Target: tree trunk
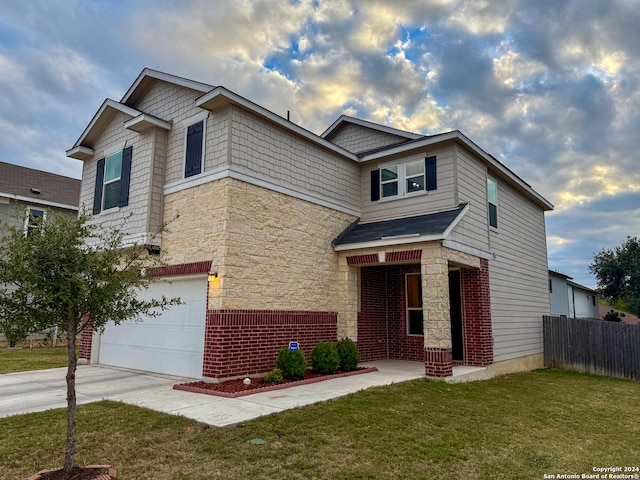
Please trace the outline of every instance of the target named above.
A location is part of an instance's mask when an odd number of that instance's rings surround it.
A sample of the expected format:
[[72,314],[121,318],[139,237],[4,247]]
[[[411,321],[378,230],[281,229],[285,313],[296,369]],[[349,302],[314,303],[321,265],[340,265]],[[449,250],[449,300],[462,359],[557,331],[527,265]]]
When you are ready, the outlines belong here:
[[67,434],[65,456],[63,470],[69,472],[73,469],[75,450],[76,410],[75,378],[77,361],[76,358],[76,342],[75,333],[76,335],[75,323],[72,318],[69,318],[67,328],[68,356],[68,368],[66,377],[67,389]]

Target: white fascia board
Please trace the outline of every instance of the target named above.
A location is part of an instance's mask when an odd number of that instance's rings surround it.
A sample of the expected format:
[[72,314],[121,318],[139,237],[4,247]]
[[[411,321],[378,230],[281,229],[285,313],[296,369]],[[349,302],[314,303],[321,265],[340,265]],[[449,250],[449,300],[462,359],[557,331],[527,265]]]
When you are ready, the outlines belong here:
[[507,178],[521,189],[525,191],[547,210],[553,210],[553,205],[519,177],[505,166],[483,150],[460,132],[456,130],[445,134],[427,137],[420,141],[413,142],[370,154],[362,157],[359,161],[364,162],[375,160],[380,160],[392,155],[401,154],[415,149],[426,148],[439,143],[451,140],[457,140],[479,156],[491,167]]
[[484,259],[491,260],[495,259],[492,253],[454,241],[450,240],[442,240],[442,246],[447,248],[472,255]]
[[171,130],[171,123],[165,121],[153,116],[144,113],[124,123],[125,128],[131,130],[135,131],[139,133],[149,129],[149,128],[156,127],[166,130]]
[[95,153],[94,149],[82,146],[77,146],[66,151],[66,156],[72,158],[83,161],[87,160],[93,157]]
[[453,229],[460,221],[467,212],[469,209],[469,203],[467,203],[463,208],[461,211],[454,219],[443,233],[443,238],[448,238],[450,234]]
[[124,248],[136,245],[152,245],[161,246],[161,234],[153,234],[149,232],[144,233],[127,235],[123,237],[119,247]]
[[345,115],[341,115],[335,122],[320,135],[323,139],[327,137],[343,123],[350,123],[376,130],[386,133],[415,140],[424,137],[424,135],[414,133],[401,130],[387,126]]
[[91,131],[107,108],[112,108],[133,117],[135,117],[142,114],[142,112],[122,104],[114,100],[107,98],[103,103],[96,113],[79,138],[75,143],[72,149],[81,145],[88,134]]
[[210,91],[214,86],[195,81],[147,68],[145,68],[130,87],[121,100],[121,103],[125,104],[145,78],[152,78],[176,85],[205,93]]
[[32,204],[36,204],[75,211],[79,211],[79,207],[75,206],[51,201],[43,200],[36,198],[18,195],[0,192],[0,197],[11,199],[18,201],[27,202]]
[[360,161],[356,155],[324,139],[270,111],[222,87],[216,87],[215,89],[196,99],[196,106],[207,110],[211,110],[222,104],[231,103],[243,107],[264,118],[276,124],[283,129],[288,130],[310,141],[330,150],[339,155],[359,163]]
[[383,239],[366,242],[353,243],[353,244],[338,245],[333,247],[334,251],[344,251],[370,248],[391,246],[435,241],[440,241],[444,239],[443,234],[433,234],[431,235],[405,236],[387,237]]

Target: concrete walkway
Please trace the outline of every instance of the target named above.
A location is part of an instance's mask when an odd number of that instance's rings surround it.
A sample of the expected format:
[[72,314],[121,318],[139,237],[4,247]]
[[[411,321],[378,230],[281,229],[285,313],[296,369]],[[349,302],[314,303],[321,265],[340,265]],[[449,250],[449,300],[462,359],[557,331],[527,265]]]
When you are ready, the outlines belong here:
[[[375,386],[385,385],[424,377],[424,365],[419,362],[387,360],[361,364],[365,366],[376,366],[379,371],[245,396],[233,399],[202,394],[173,390],[173,384],[194,381],[189,379],[95,365],[78,366],[76,383],[77,403],[83,404],[106,399],[118,401],[188,418],[219,427],[233,425],[265,415],[338,397]],[[0,375],[0,417],[66,407],[66,367],[46,370],[15,373]]]

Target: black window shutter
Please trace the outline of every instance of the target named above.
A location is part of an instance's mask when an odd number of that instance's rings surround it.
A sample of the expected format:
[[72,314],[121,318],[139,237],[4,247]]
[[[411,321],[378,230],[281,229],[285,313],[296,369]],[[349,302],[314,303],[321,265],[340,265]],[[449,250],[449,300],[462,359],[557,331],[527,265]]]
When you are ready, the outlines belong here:
[[185,178],[201,173],[203,126],[203,120],[197,123],[192,125],[187,128],[187,142],[185,168]]
[[118,207],[122,207],[128,205],[130,185],[130,181],[132,158],[132,146],[123,149],[122,163],[121,170],[120,187]]
[[437,189],[437,180],[436,157],[434,156],[425,158],[426,185],[426,190],[428,191]]
[[103,185],[105,165],[105,158],[103,158],[98,160],[97,165],[95,187],[94,193],[93,210],[93,214],[97,214],[101,212],[102,200]]
[[380,196],[380,173],[379,168],[375,170],[371,171],[371,201],[375,201],[379,200]]

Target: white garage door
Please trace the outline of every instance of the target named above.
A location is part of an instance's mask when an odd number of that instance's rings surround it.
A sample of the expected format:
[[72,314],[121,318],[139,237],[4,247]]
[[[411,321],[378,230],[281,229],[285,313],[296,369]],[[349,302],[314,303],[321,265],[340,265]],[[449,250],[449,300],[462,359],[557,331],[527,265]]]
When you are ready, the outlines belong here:
[[171,307],[156,318],[145,316],[141,322],[126,321],[118,325],[109,324],[100,338],[98,363],[159,373],[196,378],[202,378],[202,373],[206,311],[207,279],[201,277],[197,279],[162,281],[155,282],[139,296],[144,299],[159,298],[163,295],[169,298],[180,297],[182,304]]

